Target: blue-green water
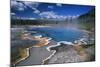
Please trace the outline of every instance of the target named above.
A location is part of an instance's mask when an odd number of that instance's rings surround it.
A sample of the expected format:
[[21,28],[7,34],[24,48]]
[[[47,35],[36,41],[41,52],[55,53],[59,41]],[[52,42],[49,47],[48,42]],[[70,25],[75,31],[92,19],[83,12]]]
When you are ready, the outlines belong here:
[[[34,36],[42,35],[44,37],[50,37],[51,38],[55,41],[57,41],[57,43],[63,41],[67,41],[72,42],[81,38],[87,34],[85,32],[81,30],[76,28],[73,28],[69,27],[71,28],[65,27],[33,27],[30,29],[28,29],[28,33],[29,32]],[[23,66],[28,65],[32,65],[41,64],[44,59],[52,54],[52,52],[48,52],[46,48],[49,46],[43,46],[45,47],[40,47],[38,48],[34,47],[31,49],[30,50],[30,56],[25,60],[17,64],[18,65],[23,65],[21,66],[25,65]]]
[[38,27],[36,28],[37,27],[27,30],[29,31],[35,31],[38,33],[30,33],[33,35],[41,35],[45,37],[50,37],[54,40],[58,42],[59,41],[70,41],[71,42],[79,39],[83,37],[83,35],[84,37],[86,33],[78,29],[71,28],[63,27]]

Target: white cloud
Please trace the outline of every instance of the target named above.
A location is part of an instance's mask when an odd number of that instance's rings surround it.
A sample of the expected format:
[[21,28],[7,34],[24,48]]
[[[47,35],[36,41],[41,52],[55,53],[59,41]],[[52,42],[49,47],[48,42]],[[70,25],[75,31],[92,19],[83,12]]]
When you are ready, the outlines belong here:
[[68,14],[67,18],[71,18],[73,16],[69,15]]
[[27,18],[31,20],[37,19],[35,18]]
[[71,17],[74,19],[79,17],[77,16],[79,15],[75,15]]
[[12,12],[11,15],[16,15],[16,14]]
[[35,20],[37,18],[29,17],[15,17],[13,18],[19,19],[23,19],[24,20],[28,19],[31,20]]
[[13,8],[20,11],[23,11],[27,8],[26,7],[23,3],[15,1],[11,1],[11,8]]
[[38,7],[40,3],[34,2],[27,2],[29,1],[26,2],[25,0],[24,4],[33,10],[33,12],[37,14],[41,12],[36,8]]
[[75,19],[79,17],[79,15],[67,15],[67,17],[65,18],[70,19]]
[[17,2],[15,1],[11,1],[11,7],[18,5],[17,4]]
[[21,7],[17,9],[20,11],[24,11],[24,8]]
[[59,20],[63,19],[66,19],[67,17],[68,16],[58,15],[54,12],[52,11],[45,11],[47,12],[43,12],[39,14],[41,18],[45,18],[50,19],[48,18],[55,19],[61,19]]
[[40,11],[36,9],[35,8],[34,13],[39,14],[40,12]]
[[40,13],[40,11],[36,8],[38,7],[40,3],[35,2],[23,1],[19,2],[21,1],[17,2],[19,1],[11,1],[11,8],[13,8],[20,11],[23,11],[28,7],[32,9],[34,13]]
[[49,6],[47,7],[52,9],[53,7],[54,6]]
[[39,15],[43,18],[55,18],[55,13],[52,11],[47,11],[45,12],[41,12]]
[[54,19],[62,20],[69,19],[73,19],[78,18],[79,15],[69,15],[63,16],[65,15],[59,15],[52,11],[44,11],[46,12],[42,12],[39,14],[41,18]]
[[24,4],[32,8],[37,7],[38,7],[40,3],[27,1],[24,1]]
[[59,3],[55,4],[60,7],[63,5]]

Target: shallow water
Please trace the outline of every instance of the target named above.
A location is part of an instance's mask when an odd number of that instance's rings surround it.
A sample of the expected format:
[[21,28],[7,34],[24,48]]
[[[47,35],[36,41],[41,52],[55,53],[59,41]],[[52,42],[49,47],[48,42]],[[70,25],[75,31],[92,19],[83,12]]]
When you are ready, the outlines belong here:
[[[87,34],[86,32],[85,34],[85,32],[81,30],[76,28],[73,28],[69,27],[71,28],[65,27],[34,27],[30,29],[27,30],[34,36],[38,36],[42,35],[44,37],[48,37],[53,38],[51,39],[57,42],[63,41],[67,41],[72,42],[81,38]],[[45,59],[53,53],[46,50],[48,49],[45,49],[49,46],[50,46],[49,44],[48,46],[40,47],[36,48],[38,47],[32,47],[34,48],[30,49],[30,55],[27,59],[22,61],[17,64],[18,66],[23,65],[21,66],[26,65],[34,65],[41,64],[44,59]],[[54,45],[56,45],[55,43]]]
[[54,40],[58,42],[61,41],[68,41],[72,42],[81,38],[87,34],[83,31],[78,29],[73,28],[61,27],[46,27],[36,28],[37,27],[27,30],[29,31],[35,31],[38,33],[30,33],[33,35],[41,35],[45,37],[50,37]]

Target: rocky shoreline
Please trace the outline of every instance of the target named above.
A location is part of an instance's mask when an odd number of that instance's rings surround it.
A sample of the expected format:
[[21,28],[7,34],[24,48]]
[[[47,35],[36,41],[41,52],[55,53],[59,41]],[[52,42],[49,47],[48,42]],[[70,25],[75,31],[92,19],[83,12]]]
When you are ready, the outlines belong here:
[[[94,59],[95,55],[95,53],[94,55],[95,51],[94,42],[92,45],[85,40],[85,38],[80,39],[75,41],[74,43],[65,41],[55,42],[50,38],[46,37],[42,37],[41,35],[35,36],[31,36],[30,33],[26,32],[24,32],[22,31],[26,31],[22,29],[23,30],[19,31],[23,33],[19,33],[21,34],[19,37],[15,35],[13,36],[12,36],[13,42],[15,40],[17,40],[17,42],[12,43],[12,44],[11,47],[13,46],[14,47],[19,48],[20,46],[20,51],[19,49],[15,49],[13,50],[19,50],[17,52],[17,54],[16,51],[14,52],[18,55],[18,53],[20,57],[17,58],[16,59],[14,54],[14,59],[16,60],[12,61],[11,60],[11,65],[14,66],[25,66],[30,65],[45,64],[52,64],[67,63],[76,62],[91,61],[91,57],[92,57],[92,61],[96,60]],[[14,46],[12,45],[16,45],[15,44],[19,47]],[[14,40],[13,38],[17,38],[15,39]],[[12,29],[15,30],[17,29]],[[13,56],[11,56],[12,57],[13,59]],[[37,58],[39,59],[34,59]],[[20,41],[21,39],[21,43]],[[14,37],[15,36],[17,37]],[[34,42],[35,41],[37,42]],[[23,43],[25,44],[22,44]],[[89,45],[91,46],[88,46]],[[27,62],[28,61],[30,62]]]
[[[73,63],[74,61],[74,63],[78,62],[82,62],[91,61],[91,57],[96,57],[94,55],[95,51],[93,45],[88,46],[90,47],[85,48],[80,44],[76,44],[72,45],[61,43],[60,45],[52,46],[51,47],[49,46],[51,48],[48,48],[48,51],[53,51],[53,55],[52,53],[50,56],[43,60],[43,64],[56,64],[69,63]],[[93,62],[95,59],[92,59]],[[91,51],[91,52],[88,51],[92,50]],[[85,46],[87,46],[86,44]]]
[[[13,48],[13,47],[17,49],[12,49],[15,50],[15,52],[17,51],[19,55],[19,58],[16,59],[16,58],[14,58],[15,60],[14,60],[13,61],[11,60],[11,65],[14,66],[21,61],[25,60],[27,57],[29,57],[30,54],[29,54],[29,51],[32,47],[42,47],[42,46],[45,46],[48,45],[48,43],[50,42],[51,38],[47,38],[47,37],[41,37],[41,36],[31,36],[28,33],[20,33],[21,35],[20,35],[20,38],[18,38],[18,40],[16,39],[15,40],[17,40],[17,42],[14,41],[12,41],[11,46]],[[33,43],[33,45],[32,45],[32,42],[37,41],[39,42]],[[15,54],[14,52],[10,52]],[[31,45],[28,45],[28,44],[31,44]],[[13,54],[11,54],[14,57]],[[22,44],[23,42],[24,44]],[[15,44],[17,45],[15,46]],[[20,42],[22,42],[20,43]],[[27,43],[25,44],[25,43]],[[15,37],[16,38],[16,37]],[[12,39],[13,39],[13,38]],[[26,41],[26,42],[25,41]],[[24,43],[25,42],[25,43]],[[26,45],[26,46],[25,46]],[[28,45],[28,46],[27,45]]]

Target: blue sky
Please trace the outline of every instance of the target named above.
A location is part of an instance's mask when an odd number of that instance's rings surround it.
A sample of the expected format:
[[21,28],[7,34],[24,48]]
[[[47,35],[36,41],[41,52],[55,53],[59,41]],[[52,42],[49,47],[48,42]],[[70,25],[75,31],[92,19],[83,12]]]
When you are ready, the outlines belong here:
[[94,8],[94,6],[87,6],[83,5],[85,6],[79,5],[73,5],[69,4],[71,5],[67,4],[53,3],[46,3],[38,2],[24,1],[11,1],[11,16],[17,18],[22,17],[20,18],[25,18],[34,19],[39,18],[54,19],[64,19],[72,17],[75,18],[81,15],[86,13],[90,10]]

